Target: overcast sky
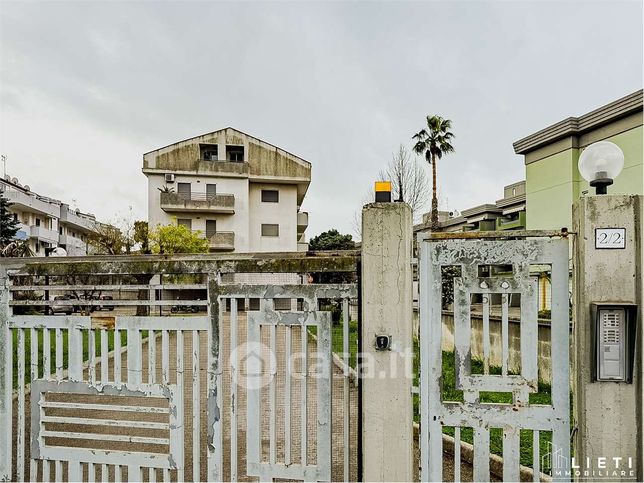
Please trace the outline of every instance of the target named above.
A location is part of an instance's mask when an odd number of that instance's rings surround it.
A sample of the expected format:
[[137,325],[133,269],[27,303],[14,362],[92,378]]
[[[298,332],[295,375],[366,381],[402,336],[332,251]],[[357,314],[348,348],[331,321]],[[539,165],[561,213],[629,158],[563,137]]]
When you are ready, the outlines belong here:
[[642,1],[610,1],[524,2],[496,1],[358,2],[0,2],[0,152],[8,156],[7,172],[40,193],[70,202],[108,222],[132,208],[136,218],[147,217],[147,183],[141,169],[143,152],[230,125],[311,161],[313,179],[302,209],[310,211],[309,237],[332,227],[351,233],[353,214],[378,173],[401,142],[410,146],[412,134],[422,128],[426,114],[439,114],[452,120],[456,152],[443,159],[438,166],[442,207],[459,210],[501,198],[503,185],[525,178],[522,158],[514,154],[511,143],[568,116],[579,115],[641,88],[643,68]]

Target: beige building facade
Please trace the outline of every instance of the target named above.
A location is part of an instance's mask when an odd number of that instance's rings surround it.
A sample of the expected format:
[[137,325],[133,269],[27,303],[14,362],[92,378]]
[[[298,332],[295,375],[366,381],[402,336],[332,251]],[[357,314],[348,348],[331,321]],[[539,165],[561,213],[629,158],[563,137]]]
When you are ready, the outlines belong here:
[[284,150],[233,128],[226,128],[182,141],[144,154],[143,159],[143,171],[148,180],[148,222],[151,229],[159,225],[183,225],[209,240],[210,250],[214,252],[264,252],[308,250],[304,232],[308,224],[308,213],[299,211],[311,180],[311,163]]

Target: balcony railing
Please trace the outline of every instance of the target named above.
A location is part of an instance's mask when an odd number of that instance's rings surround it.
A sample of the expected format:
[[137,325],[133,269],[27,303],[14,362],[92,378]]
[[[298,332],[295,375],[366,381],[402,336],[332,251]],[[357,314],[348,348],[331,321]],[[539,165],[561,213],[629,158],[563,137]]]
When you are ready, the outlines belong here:
[[210,194],[195,192],[186,193],[162,192],[160,195],[160,205],[163,210],[167,212],[192,212],[225,213],[234,213],[234,195],[230,194]]
[[234,250],[234,243],[235,233],[231,231],[218,231],[208,236],[204,231],[200,230],[191,230],[195,233],[202,237],[207,239],[209,243],[209,248],[214,251],[230,251]]
[[297,225],[298,233],[302,233],[305,231],[308,226],[308,212],[298,212],[297,215]]
[[526,224],[526,212],[519,212],[518,217],[515,219],[510,220],[504,219],[500,217],[496,219],[496,230],[505,230],[520,229],[525,228]]
[[44,242],[51,243],[58,243],[59,237],[58,232],[39,226],[32,225],[30,228],[30,237],[37,239]]
[[96,221],[90,217],[82,216],[78,214],[67,206],[62,204],[60,214],[60,222],[74,225],[78,229],[86,231],[92,231],[95,229]]
[[12,204],[16,205],[16,207],[26,211],[34,212],[58,218],[60,215],[60,204],[52,201],[46,201],[34,193],[25,193],[25,192],[12,189],[7,189],[2,193]]

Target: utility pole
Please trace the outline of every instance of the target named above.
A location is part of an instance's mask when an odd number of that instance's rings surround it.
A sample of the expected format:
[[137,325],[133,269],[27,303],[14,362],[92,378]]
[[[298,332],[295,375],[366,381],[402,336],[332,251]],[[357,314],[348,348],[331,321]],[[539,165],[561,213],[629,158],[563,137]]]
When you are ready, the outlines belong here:
[[6,178],[6,166],[7,156],[4,154],[1,155],[1,160],[3,164],[3,178]]

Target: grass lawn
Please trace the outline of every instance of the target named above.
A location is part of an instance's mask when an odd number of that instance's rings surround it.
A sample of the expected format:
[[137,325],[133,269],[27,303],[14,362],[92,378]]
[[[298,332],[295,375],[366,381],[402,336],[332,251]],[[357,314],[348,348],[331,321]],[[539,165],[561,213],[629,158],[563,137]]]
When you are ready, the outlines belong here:
[[[463,402],[463,392],[455,388],[454,352],[443,352],[442,382],[441,395],[443,400]],[[531,430],[520,430],[520,461],[522,465],[532,467],[532,457],[533,435]],[[529,403],[534,404],[551,404],[551,392],[549,384],[539,383],[538,392],[529,395]],[[481,392],[480,399],[482,403],[497,403],[512,404],[512,393]],[[357,321],[350,321],[350,366],[356,368],[356,362],[358,327]],[[342,321],[332,326],[332,348],[338,355],[343,353],[343,332]],[[502,428],[490,428],[490,452],[502,456]],[[419,387],[419,370],[420,360],[418,342],[414,341],[414,379],[413,384]],[[541,456],[548,452],[548,444],[551,440],[551,432],[541,432],[539,442]],[[473,428],[461,428],[461,440],[473,444]],[[414,420],[420,422],[419,394],[413,394]],[[483,361],[472,360],[471,366],[473,374],[483,374]],[[443,433],[454,436],[454,427],[444,427]],[[501,374],[501,368],[492,366],[489,370],[491,374]],[[542,472],[549,468],[541,468]]]

